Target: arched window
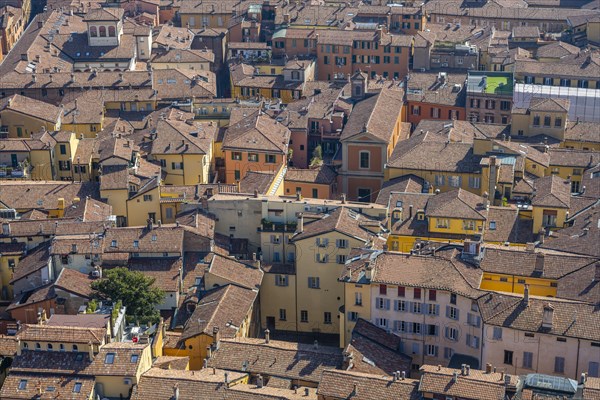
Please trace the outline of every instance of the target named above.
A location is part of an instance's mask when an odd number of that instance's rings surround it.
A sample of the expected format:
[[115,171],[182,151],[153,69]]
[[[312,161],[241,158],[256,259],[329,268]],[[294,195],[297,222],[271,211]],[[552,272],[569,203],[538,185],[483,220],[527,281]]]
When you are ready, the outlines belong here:
[[53,351],[53,345],[49,343],[47,345],[47,350],[49,351]]
[[78,350],[78,346],[74,344],[72,346],[72,350],[73,352],[77,352]]
[[35,347],[37,351],[38,350],[41,350],[41,346],[40,343],[36,343]]
[[90,36],[93,37],[97,37],[97,28],[95,26],[91,26],[90,29]]
[[106,27],[104,26],[100,26],[99,29],[99,36],[102,37],[106,37]]
[[116,35],[116,30],[114,26],[109,26],[108,29],[108,36],[111,37],[115,37]]

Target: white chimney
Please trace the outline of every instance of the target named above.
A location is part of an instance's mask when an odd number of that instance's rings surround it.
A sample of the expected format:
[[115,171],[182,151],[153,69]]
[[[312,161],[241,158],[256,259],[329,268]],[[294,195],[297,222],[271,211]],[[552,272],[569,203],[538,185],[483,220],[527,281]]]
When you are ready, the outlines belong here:
[[553,325],[553,316],[554,310],[553,306],[549,303],[544,306],[542,320],[542,328],[544,328],[551,329]]

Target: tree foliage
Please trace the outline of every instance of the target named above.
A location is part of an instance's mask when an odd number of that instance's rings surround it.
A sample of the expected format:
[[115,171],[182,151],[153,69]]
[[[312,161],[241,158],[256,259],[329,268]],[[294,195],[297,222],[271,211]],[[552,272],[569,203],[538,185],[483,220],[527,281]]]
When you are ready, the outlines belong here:
[[92,289],[95,291],[94,296],[99,300],[109,300],[113,302],[120,302],[127,307],[126,315],[135,319],[143,323],[153,323],[157,321],[159,317],[159,313],[156,306],[162,302],[165,295],[164,291],[154,286],[155,279],[146,276],[142,273],[137,271],[131,271],[126,268],[121,267],[105,271],[103,279],[92,282]]

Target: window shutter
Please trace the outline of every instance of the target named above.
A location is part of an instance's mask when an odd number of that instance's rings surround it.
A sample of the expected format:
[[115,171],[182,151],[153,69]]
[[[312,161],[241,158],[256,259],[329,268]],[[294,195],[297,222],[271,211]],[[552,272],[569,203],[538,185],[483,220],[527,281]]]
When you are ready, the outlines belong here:
[[447,305],[446,308],[446,317],[449,318],[450,316],[450,306]]
[[311,277],[308,277],[308,287],[311,288],[312,287],[311,282]]
[[171,168],[174,169],[175,169],[175,162],[172,162],[171,164]]
[[475,337],[475,346],[478,350],[479,346],[479,338],[477,337]]
[[409,333],[412,333],[413,331],[413,325],[412,323],[408,323],[407,329],[405,330]]
[[469,346],[470,348],[471,344],[471,336],[472,335],[468,334],[466,336],[466,342],[467,346]]
[[398,302],[398,300],[394,300],[394,311],[398,311],[399,307]]
[[389,310],[390,308],[390,299],[385,299],[385,306],[386,310]]
[[284,275],[283,278],[284,285],[287,286],[288,284],[288,276],[286,275]]
[[449,327],[445,327],[445,336],[446,338],[450,338],[449,331]]
[[472,325],[472,315],[473,314],[469,313],[467,315],[467,323],[470,325]]
[[481,323],[481,317],[477,316],[476,319],[476,326],[479,327],[480,327]]
[[437,345],[436,347],[435,345],[434,350],[435,357],[438,357],[438,353],[439,349]]
[[435,314],[436,316],[439,315],[440,311],[440,305],[435,305]]
[[[434,325],[434,335],[437,336],[439,335],[439,327],[438,325]],[[436,355],[437,357],[437,354]]]
[[316,279],[316,287],[319,287],[320,289],[320,279],[318,276]]
[[456,320],[459,320],[459,310],[460,309],[456,308]]
[[409,312],[413,313],[412,302],[410,301],[406,301],[405,303],[405,307],[407,307],[408,312]]

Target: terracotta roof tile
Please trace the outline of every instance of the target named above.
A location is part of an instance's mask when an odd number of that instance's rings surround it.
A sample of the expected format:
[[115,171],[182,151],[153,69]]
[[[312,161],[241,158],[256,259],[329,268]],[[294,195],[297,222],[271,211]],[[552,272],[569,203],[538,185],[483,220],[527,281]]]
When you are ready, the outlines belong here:
[[[59,395],[68,393],[69,399],[76,400],[88,400],[94,392],[95,378],[90,376],[86,376],[63,374],[42,374],[18,372],[11,372],[4,382],[0,393],[0,397],[4,399],[13,399],[52,398]],[[24,389],[20,388],[25,385]],[[77,384],[77,391],[75,389]]]
[[[96,376],[114,376],[131,377],[136,376],[143,364],[143,352],[150,345],[146,344],[140,344],[128,342],[114,342],[103,345],[86,371],[87,373]],[[108,354],[113,354],[112,362],[107,362],[109,359]]]
[[260,288],[263,278],[263,272],[262,270],[251,265],[239,262],[233,258],[215,254],[210,264],[208,272],[209,273],[230,282],[249,289],[256,289]]
[[85,298],[90,299],[92,298],[93,291],[91,287],[92,278],[91,280],[88,275],[72,269],[67,268],[63,268],[58,277],[54,285],[55,287]]
[[256,339],[244,338],[232,340],[222,340],[219,347],[208,362],[209,367],[215,367],[235,371],[241,371],[244,361],[248,361],[247,372],[283,378],[298,379],[315,383],[320,381],[323,370],[342,367],[342,357],[341,350],[337,348],[321,346],[316,349],[310,345],[270,340],[267,344],[264,339]]
[[107,332],[106,328],[96,328],[61,326],[56,326],[32,324],[24,324],[17,335],[22,341],[28,341],[32,342],[39,341],[45,341],[55,343],[66,343],[87,344],[91,342],[92,344],[99,345],[103,343]]
[[311,223],[305,223],[304,228],[302,232],[297,232],[292,238],[293,242],[335,231],[348,235],[366,242],[371,234],[366,230],[361,227],[361,224],[372,221],[372,218],[362,214],[359,214],[345,207],[339,207]]
[[399,380],[394,381],[392,377],[351,371],[343,371],[330,369],[323,372],[322,378],[319,384],[318,394],[327,398],[346,399],[351,398],[357,400],[388,399],[419,400],[421,396],[418,391],[418,380],[411,379]]

